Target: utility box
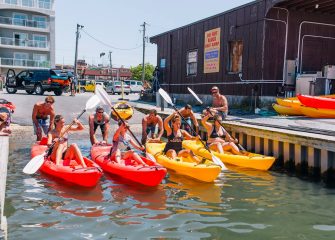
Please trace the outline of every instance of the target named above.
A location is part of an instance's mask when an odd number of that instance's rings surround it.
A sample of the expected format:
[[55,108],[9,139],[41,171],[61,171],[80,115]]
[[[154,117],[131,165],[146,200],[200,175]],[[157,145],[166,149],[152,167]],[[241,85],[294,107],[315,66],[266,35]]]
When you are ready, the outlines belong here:
[[335,65],[328,65],[324,67],[324,77],[328,79],[335,79]]
[[296,61],[294,60],[286,60],[285,65],[285,69],[286,71],[284,76],[285,84],[288,85],[295,85],[296,80],[295,69],[296,65]]
[[317,76],[317,74],[302,74],[298,76],[296,80],[296,94],[312,95],[310,94],[312,94],[311,89],[312,91],[311,87]]

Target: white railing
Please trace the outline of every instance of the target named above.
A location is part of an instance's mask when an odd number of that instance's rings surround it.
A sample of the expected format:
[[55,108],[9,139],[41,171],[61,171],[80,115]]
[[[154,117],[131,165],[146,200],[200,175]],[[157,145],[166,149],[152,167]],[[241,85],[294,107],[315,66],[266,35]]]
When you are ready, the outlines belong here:
[[45,29],[49,28],[49,23],[45,21],[44,21],[26,20],[22,19],[7,17],[0,16],[0,24],[4,24],[21,26],[28,27],[38,28]]
[[23,40],[19,39],[11,38],[0,37],[0,45],[12,46],[37,48],[48,49],[49,47],[49,43],[48,41],[44,41],[28,40],[27,39]]
[[38,0],[0,0],[0,3],[13,5],[26,8],[35,8],[42,9],[53,10],[53,0],[48,1]]
[[6,58],[0,58],[0,66],[6,66],[21,67],[25,67],[30,68],[28,67],[35,68],[50,68],[50,61],[41,61],[25,59]]

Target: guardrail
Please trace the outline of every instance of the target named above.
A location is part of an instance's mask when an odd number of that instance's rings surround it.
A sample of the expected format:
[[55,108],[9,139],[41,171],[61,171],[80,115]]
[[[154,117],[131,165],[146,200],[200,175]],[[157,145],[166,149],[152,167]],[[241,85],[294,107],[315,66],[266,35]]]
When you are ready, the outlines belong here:
[[51,65],[49,61],[40,61],[24,59],[6,58],[0,58],[0,66],[4,66],[19,67],[44,68],[50,68]]
[[48,29],[49,27],[49,23],[45,21],[39,21],[22,19],[9,17],[0,16],[0,24],[14,25],[19,26],[36,28],[43,29]]
[[39,48],[48,49],[49,47],[49,42],[47,41],[41,41],[24,39],[24,40],[13,38],[0,37],[0,45],[11,46],[28,47]]
[[5,4],[13,5],[26,8],[33,8],[42,9],[53,10],[53,7],[52,0],[49,1],[49,2],[41,0],[32,0],[28,1],[18,0],[0,0],[0,3]]

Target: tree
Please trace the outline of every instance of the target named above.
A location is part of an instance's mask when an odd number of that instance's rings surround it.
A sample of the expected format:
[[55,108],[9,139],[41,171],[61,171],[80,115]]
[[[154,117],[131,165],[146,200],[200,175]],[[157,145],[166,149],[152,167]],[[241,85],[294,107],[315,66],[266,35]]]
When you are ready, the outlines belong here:
[[[132,78],[136,80],[142,80],[142,64],[139,64],[139,65],[135,67],[131,67],[130,70],[132,74]],[[151,64],[150,63],[146,63],[145,66],[145,80],[150,81],[151,81],[153,77],[152,73],[153,73],[155,67]]]

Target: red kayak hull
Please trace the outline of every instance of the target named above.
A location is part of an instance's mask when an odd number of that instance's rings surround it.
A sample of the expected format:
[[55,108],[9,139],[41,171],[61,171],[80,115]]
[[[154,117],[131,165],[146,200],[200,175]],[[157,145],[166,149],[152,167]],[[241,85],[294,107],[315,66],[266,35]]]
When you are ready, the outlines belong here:
[[110,153],[111,146],[93,146],[91,149],[91,154],[92,160],[96,162],[105,172],[112,174],[117,175],[125,179],[148,186],[156,186],[160,184],[162,180],[165,176],[167,172],[165,168],[158,164],[153,162],[148,159],[141,157],[144,162],[150,166],[137,165],[137,163],[130,159],[123,160],[123,164],[119,164],[114,161],[111,161],[108,157],[109,151]]
[[335,109],[335,98],[322,97],[305,95],[298,95],[298,98],[300,102],[304,105],[308,107],[316,108],[331,109]]
[[[75,160],[63,160],[61,165],[57,165],[49,159],[47,159],[39,170],[42,172],[57,178],[59,178],[73,184],[85,187],[92,187],[96,186],[102,175],[102,173],[98,165],[89,159],[84,157],[85,162],[88,168],[82,168],[80,164]],[[46,151],[47,147],[46,145],[40,145],[38,141],[32,146],[31,153],[32,158],[38,155],[42,154]]]

